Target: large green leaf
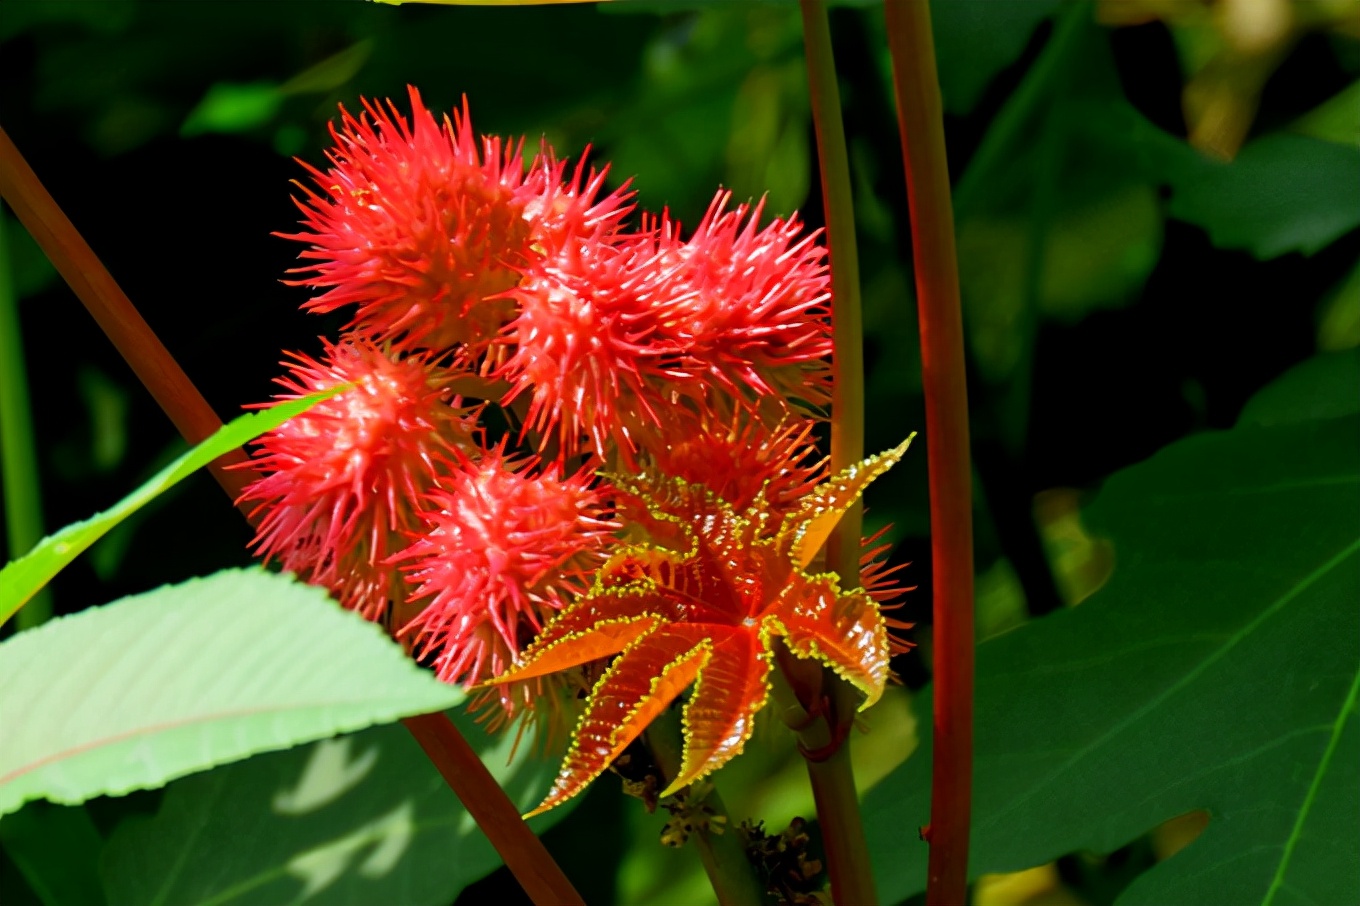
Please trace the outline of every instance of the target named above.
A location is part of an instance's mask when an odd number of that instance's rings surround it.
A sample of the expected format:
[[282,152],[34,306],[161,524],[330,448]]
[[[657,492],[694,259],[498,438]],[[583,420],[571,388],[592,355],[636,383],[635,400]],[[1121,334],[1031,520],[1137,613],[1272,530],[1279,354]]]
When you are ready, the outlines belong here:
[[106,906],[98,871],[98,860],[105,841],[85,808],[81,806],[59,806],[39,801],[0,819],[0,846],[44,906]]
[[63,568],[113,528],[162,493],[223,454],[237,448],[344,389],[338,387],[294,401],[290,401],[238,417],[174,461],[112,507],[85,520],[68,526],[42,540],[27,554],[0,569],[0,624],[5,621]]
[[0,815],[35,797],[73,805],[95,796],[160,786],[171,779],[263,751],[274,750],[457,704],[463,694],[422,671],[374,625],[336,606],[321,589],[256,569],[227,571],[86,610],[14,636],[0,646]]
[[[148,906],[152,904],[275,904],[314,900],[328,904],[434,906],[449,903],[464,886],[494,869],[501,860],[409,734],[402,727],[383,727],[285,752],[260,757],[171,783],[156,816],[129,818],[111,835],[102,861],[109,906]],[[552,782],[556,761],[531,752],[527,741],[511,759],[514,733],[492,738],[463,714],[454,719],[514,801],[525,811],[539,802]],[[529,823],[540,833],[571,811],[564,807]]]
[[1289,133],[1277,133],[1250,142],[1230,164],[1202,159],[1172,175],[1173,193],[1169,208],[1171,215],[1203,227],[1217,246],[1247,250],[1262,260],[1293,251],[1312,254],[1360,225],[1360,148]]
[[[1019,870],[1077,850],[1110,852],[1172,816],[1201,808],[1212,815],[1205,834],[1175,857],[1140,876],[1124,894],[1121,903],[1353,903],[1360,899],[1360,716],[1356,709],[1360,659],[1360,413],[1308,419],[1346,407],[1315,405],[1294,419],[1301,400],[1354,395],[1347,377],[1356,365],[1336,360],[1299,369],[1262,394],[1236,429],[1189,437],[1109,479],[1088,515],[1093,530],[1113,540],[1117,561],[1111,582],[1078,608],[1035,621],[978,649],[973,873]],[[928,822],[930,743],[923,739],[919,754],[865,798],[865,815],[884,901],[897,901],[924,886],[926,846],[901,831]]]

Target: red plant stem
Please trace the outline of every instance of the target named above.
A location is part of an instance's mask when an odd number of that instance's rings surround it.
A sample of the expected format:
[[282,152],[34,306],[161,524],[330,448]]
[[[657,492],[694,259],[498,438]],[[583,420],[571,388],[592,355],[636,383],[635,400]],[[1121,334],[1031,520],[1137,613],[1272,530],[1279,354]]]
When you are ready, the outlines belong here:
[[[5,132],[0,129],[0,193],[11,206],[18,220],[22,223],[182,435],[191,445],[204,440],[221,426],[221,421],[179,366],[39,180]],[[243,450],[238,449],[215,460],[208,468],[234,501],[250,478],[246,473],[225,468],[248,459]]]
[[928,454],[934,597],[934,729],[931,822],[924,834],[930,845],[927,906],[962,906],[966,901],[972,771],[974,639],[969,434],[963,335],[954,229],[939,90],[928,3],[887,0],[885,9],[907,183],[919,311]]
[[[209,436],[223,425],[219,418],[141,316],[45,188],[4,131],[0,129],[0,193],[65,280],[81,300],[185,439],[194,444]],[[537,906],[575,906],[584,902],[538,838],[530,831],[512,802],[446,714],[439,712],[407,718],[403,722],[487,837],[523,888]],[[220,485],[235,501],[250,478],[243,470],[226,470],[225,465],[249,460],[240,448],[208,466]]]
[[[864,459],[864,396],[862,316],[852,190],[844,127],[825,0],[800,0],[811,105],[815,129],[832,280],[833,373],[830,470],[834,474]],[[804,664],[784,668],[810,717],[797,732],[805,756],[827,859],[832,898],[839,906],[872,906],[878,902],[849,750],[849,733],[854,718],[857,693],[827,669],[817,682]],[[858,587],[863,508],[857,503],[840,521],[826,543],[827,564],[845,588]],[[807,699],[809,690],[821,701]]]
[[442,712],[405,718],[403,722],[501,856],[508,868],[534,903],[546,906],[584,906],[584,901],[557,865],[539,839],[520,817],[515,806],[453,723]]

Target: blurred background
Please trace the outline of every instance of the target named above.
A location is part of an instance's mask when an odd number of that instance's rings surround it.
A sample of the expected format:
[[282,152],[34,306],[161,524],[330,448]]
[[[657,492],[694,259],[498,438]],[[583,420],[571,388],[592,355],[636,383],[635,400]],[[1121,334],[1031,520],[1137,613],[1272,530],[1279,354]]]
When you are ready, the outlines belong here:
[[[970,365],[980,638],[1087,597],[1111,570],[1110,551],[1082,529],[1078,508],[1107,475],[1192,432],[1229,427],[1248,396],[1313,352],[1360,346],[1360,5],[1350,0],[1106,0],[959,0],[932,4],[955,202]],[[280,284],[301,246],[274,237],[297,223],[290,180],[305,178],[294,157],[320,165],[337,105],[390,97],[404,110],[408,83],[436,110],[468,101],[475,127],[610,164],[614,184],[632,177],[640,206],[695,223],[719,186],[820,227],[822,212],[797,5],[783,0],[641,0],[547,8],[399,7],[326,0],[269,3],[7,0],[0,4],[0,124],[223,419],[270,395],[282,349],[313,353],[344,321],[300,313],[303,291]],[[111,504],[184,449],[166,419],[7,210],[3,223],[32,393],[48,531]],[[864,293],[870,451],[888,448],[924,423],[905,193],[880,2],[841,2],[830,16],[852,160]],[[82,557],[53,584],[59,614],[249,560],[246,526],[205,474],[165,495]],[[655,844],[663,818],[644,815],[606,780],[546,839],[577,881],[590,902],[702,902],[704,887],[695,863]],[[898,764],[914,746],[906,698],[930,678],[929,531],[923,446],[870,492],[869,527],[887,525],[912,593],[904,607],[919,647],[896,663],[905,687],[867,718],[882,729],[856,746],[866,784]],[[1193,816],[1113,854],[1077,854],[1026,874],[982,881],[977,903],[1109,903],[1134,875],[1194,834]],[[762,815],[771,829],[811,810],[800,763],[773,730],[721,775],[734,814]],[[459,903],[519,895],[501,871],[465,892]],[[155,811],[155,793],[91,808],[110,825],[128,808]],[[0,891],[23,897],[9,862],[0,861]]]

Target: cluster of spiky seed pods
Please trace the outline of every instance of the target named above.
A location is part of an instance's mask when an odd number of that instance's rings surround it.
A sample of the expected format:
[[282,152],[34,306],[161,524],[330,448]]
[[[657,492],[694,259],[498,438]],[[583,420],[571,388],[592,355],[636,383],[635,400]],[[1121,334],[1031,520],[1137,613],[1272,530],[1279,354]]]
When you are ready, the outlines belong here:
[[[607,192],[606,173],[564,163],[546,146],[526,163],[522,144],[474,135],[466,108],[437,120],[412,88],[409,121],[390,102],[342,116],[325,168],[309,168],[313,183],[298,200],[304,228],[286,237],[306,244],[294,283],[314,290],[304,309],[351,314],[344,336],[323,342],[319,358],[291,353],[280,401],[343,385],[346,389],[259,440],[252,466],[260,472],[244,495],[258,506],[257,552],[332,592],[342,604],[386,625],[447,682],[485,687],[480,700],[496,724],[555,700],[545,677],[580,677],[583,665],[623,653],[594,685],[572,750],[579,764],[557,799],[571,795],[615,754],[622,736],[588,746],[582,735],[612,707],[621,724],[636,723],[696,679],[711,692],[722,682],[704,666],[727,657],[750,673],[713,731],[731,738],[688,774],[704,773],[739,750],[766,689],[771,635],[784,635],[798,656],[817,657],[858,678],[870,699],[886,675],[887,633],[875,600],[895,591],[882,577],[848,593],[805,571],[813,561],[802,534],[817,536],[900,451],[829,483],[812,434],[829,398],[832,347],[826,250],[792,217],[761,224],[762,206],[734,205],[722,190],[688,236],[673,218],[635,213],[626,187]],[[616,668],[656,639],[659,623],[709,625],[761,627],[729,645],[710,631],[681,632],[676,652],[661,652],[652,679],[689,677],[660,705],[633,697]],[[853,623],[862,651],[827,654]],[[600,643],[599,626],[614,626],[610,642]],[[798,630],[795,609],[810,622]]]

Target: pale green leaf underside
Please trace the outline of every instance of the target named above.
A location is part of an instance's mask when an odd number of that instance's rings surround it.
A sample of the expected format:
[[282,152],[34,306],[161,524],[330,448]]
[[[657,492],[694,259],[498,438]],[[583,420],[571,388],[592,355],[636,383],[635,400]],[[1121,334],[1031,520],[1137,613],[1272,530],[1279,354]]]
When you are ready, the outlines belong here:
[[0,815],[35,797],[73,805],[95,796],[160,786],[173,778],[252,755],[455,705],[463,694],[422,671],[374,625],[336,606],[323,591],[287,577],[251,569],[226,571],[86,610],[19,634],[0,645]]
[[[1323,904],[1360,901],[1360,769],[1360,718],[1355,703],[1360,654],[1360,414],[1298,420],[1274,409],[1329,395],[1354,394],[1347,368],[1308,368],[1283,380],[1290,392],[1265,391],[1238,428],[1190,437],[1109,479],[1088,515],[1091,528],[1114,541],[1117,566],[1109,584],[1079,608],[1042,619],[985,644],[978,651],[974,833],[970,870],[975,874],[1023,869],[1074,851],[1110,852],[1171,817],[1201,808],[1211,813],[1208,828],[1189,848],[1138,877],[1120,898],[1121,905],[1190,903]],[[897,831],[928,822],[929,741],[924,739],[918,755],[865,798],[865,814],[883,899],[892,902],[924,887],[926,848]],[[1309,390],[1296,384],[1311,374],[1318,384]],[[1339,403],[1305,411],[1345,411]]]
[[339,387],[298,400],[285,402],[260,411],[238,417],[177,459],[112,507],[83,521],[69,525],[38,543],[31,552],[0,569],[0,623],[4,622],[62,569],[118,524],[159,495],[218,457],[250,441],[343,389]]

